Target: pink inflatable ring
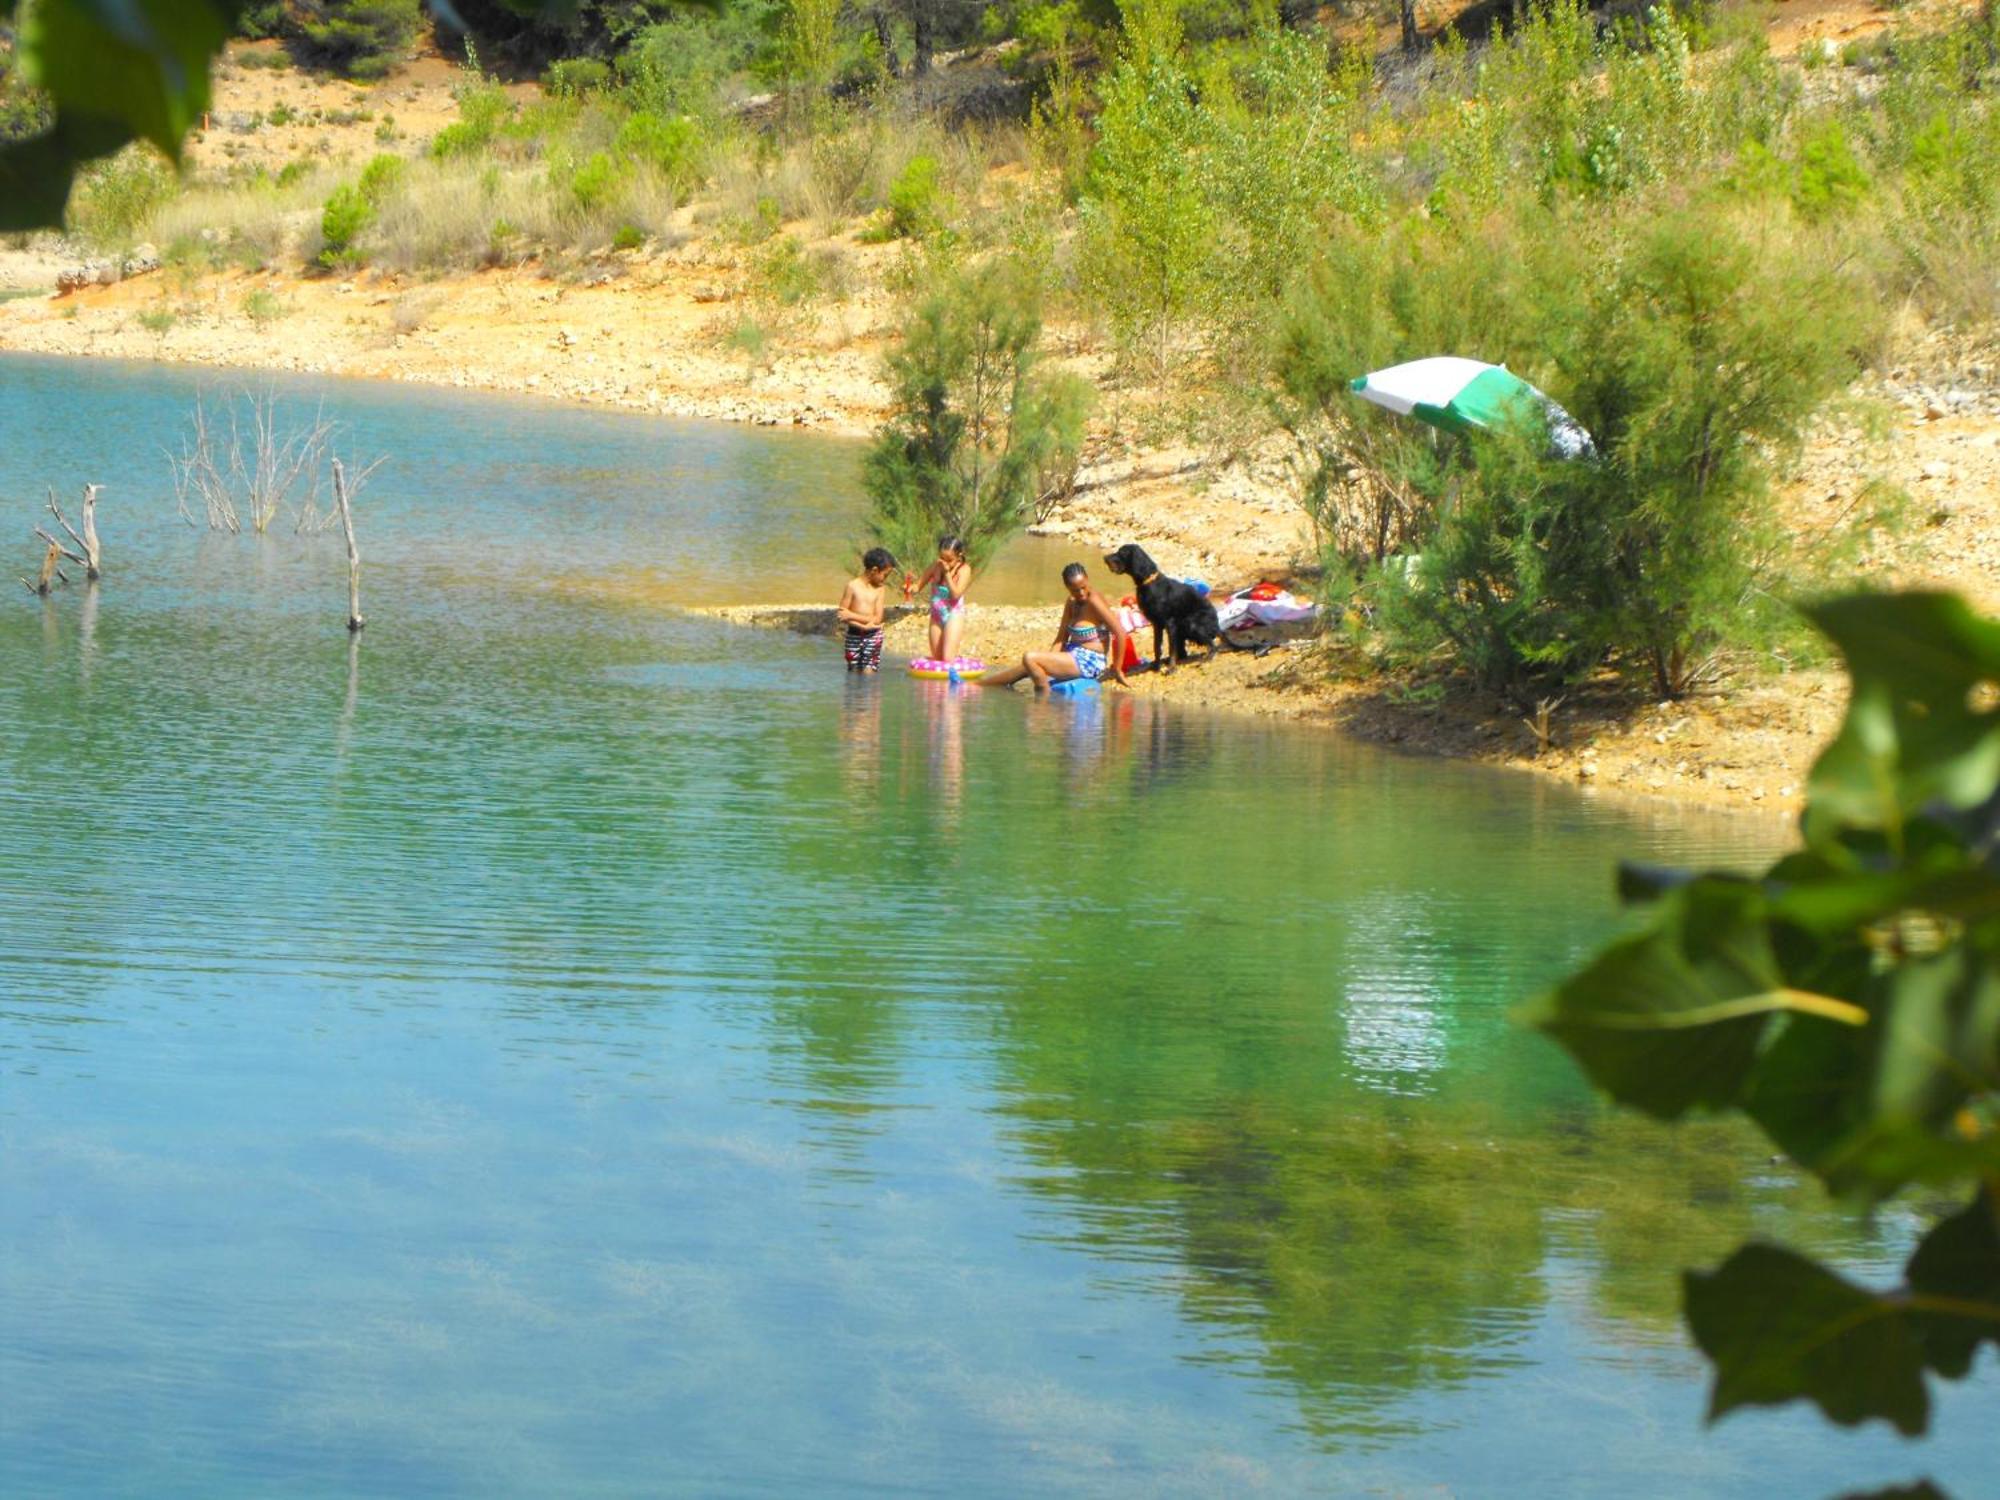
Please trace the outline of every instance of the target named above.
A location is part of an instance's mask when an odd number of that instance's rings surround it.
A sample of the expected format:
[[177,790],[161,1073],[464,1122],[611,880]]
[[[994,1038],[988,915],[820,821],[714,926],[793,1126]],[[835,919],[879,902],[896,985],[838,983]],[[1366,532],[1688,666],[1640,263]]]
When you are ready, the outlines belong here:
[[924,679],[945,680],[955,675],[960,680],[974,680],[986,672],[987,664],[979,658],[961,657],[948,661],[920,657],[911,661],[907,669],[910,676]]

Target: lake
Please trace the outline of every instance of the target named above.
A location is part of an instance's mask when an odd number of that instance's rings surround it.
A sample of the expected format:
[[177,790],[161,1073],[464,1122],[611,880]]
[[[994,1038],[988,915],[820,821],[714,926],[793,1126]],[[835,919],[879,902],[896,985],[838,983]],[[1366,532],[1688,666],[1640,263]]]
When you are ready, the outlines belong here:
[[[1751,1412],[1704,1430],[1705,1373],[1677,1327],[1675,1273],[1764,1232],[1886,1280],[1912,1240],[1909,1216],[1839,1214],[1742,1131],[1713,1124],[1670,1133],[1598,1107],[1565,1058],[1508,1012],[1616,929],[1613,861],[1754,863],[1773,852],[1777,825],[1659,807],[1611,807],[1529,777],[1389,757],[1331,735],[1111,697],[1051,702],[841,673],[833,643],[717,625],[672,604],[834,597],[859,514],[856,444],[401,387],[288,380],[280,406],[345,422],[343,453],[390,456],[358,502],[368,630],[346,636],[344,555],[332,537],[211,535],[179,520],[163,458],[213,374],[0,358],[0,496],[25,573],[44,487],[103,482],[104,583],[0,609],[0,1319],[0,1495],[37,1497],[1209,1494],[1807,1496],[1929,1473],[1979,1494],[1994,1373],[1943,1392],[1932,1444],[1834,1430],[1806,1412]],[[996,570],[988,599],[1055,599],[1047,549],[1026,548]]]

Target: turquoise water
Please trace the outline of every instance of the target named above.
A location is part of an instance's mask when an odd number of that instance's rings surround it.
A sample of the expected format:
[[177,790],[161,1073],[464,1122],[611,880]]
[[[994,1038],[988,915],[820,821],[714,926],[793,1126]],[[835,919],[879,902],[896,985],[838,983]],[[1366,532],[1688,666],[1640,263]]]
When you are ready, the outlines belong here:
[[922,1494],[1812,1495],[1928,1471],[1979,1494],[1993,1375],[1941,1402],[1941,1439],[1921,1449],[1775,1412],[1701,1428],[1702,1374],[1675,1327],[1672,1274],[1762,1230],[1885,1277],[1910,1225],[1839,1217],[1731,1129],[1663,1133],[1596,1109],[1559,1054],[1508,1024],[1507,1008],[1612,930],[1612,859],[1749,862],[1770,852],[1771,825],[1599,807],[1536,781],[1383,757],[1333,738],[1107,698],[1062,704],[842,676],[831,643],[727,629],[659,608],[662,598],[799,597],[853,531],[855,449],[826,441],[375,386],[281,386],[353,424],[349,451],[394,453],[363,502],[367,632],[346,637],[343,560],[329,538],[212,538],[177,521],[158,448],[172,442],[198,382],[173,370],[0,359],[0,504],[28,528],[44,485],[104,481],[105,585],[0,609],[0,1246],[0,1493],[8,1496]]

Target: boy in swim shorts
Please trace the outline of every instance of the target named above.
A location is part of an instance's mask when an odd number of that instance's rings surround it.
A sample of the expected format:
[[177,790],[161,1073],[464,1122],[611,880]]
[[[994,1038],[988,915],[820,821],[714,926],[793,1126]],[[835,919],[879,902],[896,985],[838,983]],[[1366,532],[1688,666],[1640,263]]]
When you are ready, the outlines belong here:
[[837,609],[837,618],[846,626],[844,653],[847,670],[851,672],[874,673],[879,671],[884,637],[886,580],[896,565],[893,556],[883,547],[868,549],[862,560],[862,573],[848,581]]

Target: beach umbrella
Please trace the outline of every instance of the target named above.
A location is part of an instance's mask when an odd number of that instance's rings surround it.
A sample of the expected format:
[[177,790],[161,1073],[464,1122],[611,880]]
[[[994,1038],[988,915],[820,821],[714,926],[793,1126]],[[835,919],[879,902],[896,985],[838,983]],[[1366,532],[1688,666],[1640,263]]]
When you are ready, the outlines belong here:
[[1410,415],[1444,429],[1458,431],[1493,429],[1537,418],[1547,426],[1552,452],[1567,458],[1595,455],[1595,446],[1589,434],[1561,406],[1532,385],[1503,367],[1461,357],[1437,356],[1397,365],[1353,379],[1349,387],[1360,397],[1402,415]]

